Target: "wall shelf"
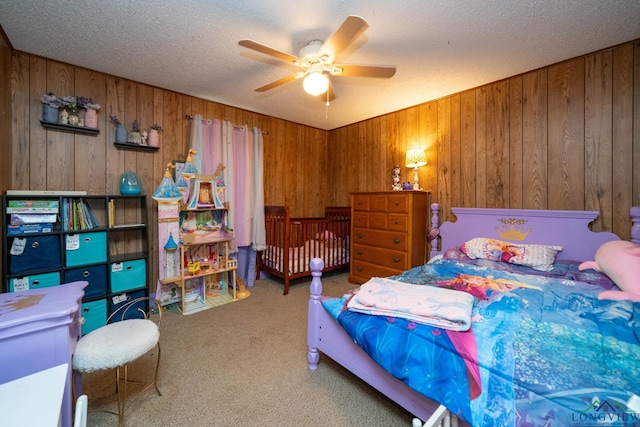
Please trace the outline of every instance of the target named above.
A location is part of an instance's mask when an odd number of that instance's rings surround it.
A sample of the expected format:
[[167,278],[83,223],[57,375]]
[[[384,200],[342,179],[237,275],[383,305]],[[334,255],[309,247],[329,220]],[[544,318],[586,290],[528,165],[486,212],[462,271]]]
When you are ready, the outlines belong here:
[[43,127],[57,130],[68,131],[78,133],[88,134],[93,135],[97,135],[101,129],[95,128],[91,128],[72,125],[67,125],[58,123],[48,122],[41,120],[40,121]]
[[129,143],[122,143],[114,142],[114,146],[115,145],[117,149],[133,150],[146,151],[150,151],[154,152],[158,150],[160,148],[158,147],[154,147],[148,146]]

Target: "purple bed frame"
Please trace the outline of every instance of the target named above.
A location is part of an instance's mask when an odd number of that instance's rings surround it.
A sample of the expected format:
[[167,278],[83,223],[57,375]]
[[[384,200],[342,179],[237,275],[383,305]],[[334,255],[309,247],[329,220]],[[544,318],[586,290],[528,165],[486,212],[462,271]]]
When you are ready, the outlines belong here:
[[[564,246],[557,258],[579,260],[593,260],[597,248],[606,241],[619,239],[615,234],[606,232],[592,232],[587,226],[600,214],[595,211],[541,210],[492,209],[472,208],[451,208],[457,219],[455,223],[447,222],[438,229],[440,206],[434,202],[431,206],[432,211],[430,239],[434,239],[431,252],[432,257],[453,246],[459,245],[473,237],[490,237],[502,240],[513,240],[504,237],[504,232],[512,229],[520,233],[526,233],[526,238],[520,242],[535,244],[550,244]],[[309,370],[317,370],[321,352],[334,360],[422,421],[427,420],[440,405],[408,387],[405,383],[393,377],[383,369],[360,348],[322,306],[322,285],[321,280],[323,260],[316,258],[311,261],[312,278],[308,308],[307,354]],[[631,208],[632,229],[630,240],[640,244],[640,206]],[[468,425],[461,419],[460,425]]]

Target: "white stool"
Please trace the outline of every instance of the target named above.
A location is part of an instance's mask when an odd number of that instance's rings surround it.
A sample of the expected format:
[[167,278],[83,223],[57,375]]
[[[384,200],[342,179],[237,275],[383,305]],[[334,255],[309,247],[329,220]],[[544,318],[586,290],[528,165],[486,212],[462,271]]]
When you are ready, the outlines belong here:
[[[118,404],[118,411],[119,425],[124,426],[124,405],[128,375],[128,364],[139,358],[157,346],[158,352],[154,379],[143,391],[154,385],[158,395],[162,395],[157,386],[157,379],[160,359],[159,326],[162,314],[162,309],[158,301],[148,297],[144,297],[130,301],[110,315],[105,326],[99,328],[82,337],[77,343],[72,360],[73,369],[78,372],[85,373],[114,368],[116,369],[116,389]],[[128,311],[137,303],[144,300],[153,301],[158,309],[159,317],[157,323],[149,319],[147,313],[143,313],[145,319],[124,319]],[[120,367],[124,367],[124,377],[121,385]],[[117,313],[122,320],[110,323]]]

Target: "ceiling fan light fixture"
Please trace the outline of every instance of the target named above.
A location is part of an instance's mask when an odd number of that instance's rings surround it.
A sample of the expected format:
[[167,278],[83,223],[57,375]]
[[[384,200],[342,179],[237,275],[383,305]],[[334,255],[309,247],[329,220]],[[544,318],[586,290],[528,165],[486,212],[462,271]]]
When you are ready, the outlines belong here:
[[312,71],[304,78],[303,83],[304,91],[313,96],[317,96],[327,91],[329,84],[329,78],[320,71]]

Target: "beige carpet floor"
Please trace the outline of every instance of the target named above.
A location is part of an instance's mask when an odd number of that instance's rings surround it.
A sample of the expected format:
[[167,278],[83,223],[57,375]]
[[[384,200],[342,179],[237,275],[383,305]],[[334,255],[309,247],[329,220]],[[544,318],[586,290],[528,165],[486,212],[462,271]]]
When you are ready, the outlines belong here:
[[[307,366],[306,329],[310,279],[295,281],[286,297],[282,295],[283,283],[276,279],[267,278],[258,281],[249,289],[252,294],[249,298],[190,315],[183,315],[177,310],[164,311],[160,328],[162,353],[159,381],[162,396],[158,396],[153,388],[128,397],[125,421],[126,426],[378,426],[411,426],[411,415],[322,354],[318,371],[310,371]],[[115,390],[115,374],[110,370],[83,375],[83,391],[90,399],[88,426],[116,426],[118,417],[95,409],[116,409]],[[324,294],[338,296],[352,288],[345,272],[325,275],[323,279]],[[155,349],[130,367],[129,378],[146,381],[152,378],[156,354]],[[142,383],[129,383],[128,392],[135,393],[143,387]]]

